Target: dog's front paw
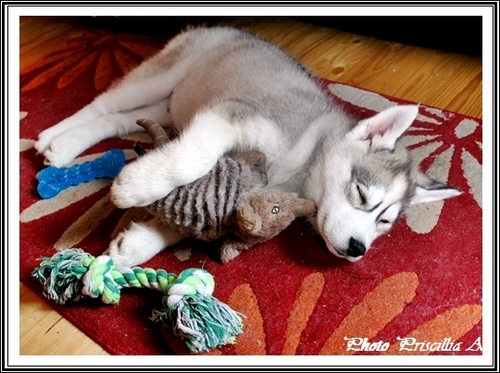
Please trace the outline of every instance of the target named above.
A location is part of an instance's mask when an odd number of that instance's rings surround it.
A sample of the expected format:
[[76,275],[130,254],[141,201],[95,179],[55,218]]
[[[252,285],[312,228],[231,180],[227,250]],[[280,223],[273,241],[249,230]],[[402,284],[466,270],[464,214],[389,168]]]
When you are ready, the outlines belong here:
[[152,203],[157,199],[152,199],[148,197],[145,185],[148,180],[139,180],[135,178],[133,179],[128,176],[128,172],[123,174],[119,174],[112,184],[111,189],[111,201],[119,208],[124,209],[134,207],[143,207]]
[[168,187],[167,183],[161,180],[158,174],[160,170],[156,166],[156,169],[150,170],[147,164],[140,163],[141,158],[125,166],[113,182],[111,189],[111,200],[118,208],[142,207],[147,206],[156,201],[166,196],[172,189]]

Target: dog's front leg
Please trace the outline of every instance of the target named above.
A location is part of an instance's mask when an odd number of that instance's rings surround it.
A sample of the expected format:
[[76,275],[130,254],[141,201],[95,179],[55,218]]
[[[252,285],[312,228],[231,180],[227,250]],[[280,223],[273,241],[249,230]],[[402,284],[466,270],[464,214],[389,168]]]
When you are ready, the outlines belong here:
[[128,267],[128,268],[140,265],[154,257],[164,249],[175,244],[185,238],[178,233],[163,225],[156,217],[147,221],[138,223],[133,222],[128,228],[118,234],[116,238],[112,240],[108,248],[103,254],[108,255],[113,259],[114,265],[118,268]]
[[166,196],[175,188],[192,182],[209,172],[223,154],[235,147],[235,126],[229,123],[226,119],[212,111],[206,111],[197,114],[177,139],[151,151],[124,167],[113,183],[111,189],[111,198],[115,205],[121,208],[127,208],[135,206],[146,206]]

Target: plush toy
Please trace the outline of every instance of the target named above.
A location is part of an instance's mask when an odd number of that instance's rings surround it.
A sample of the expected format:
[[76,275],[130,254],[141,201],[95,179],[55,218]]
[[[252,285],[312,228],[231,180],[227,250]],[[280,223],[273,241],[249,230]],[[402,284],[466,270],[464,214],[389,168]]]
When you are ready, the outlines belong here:
[[[314,201],[299,198],[296,193],[279,192],[263,189],[267,182],[267,176],[258,169],[265,163],[265,155],[257,151],[247,151],[232,157],[222,157],[208,174],[190,184],[177,188],[164,198],[148,206],[147,210],[161,221],[164,225],[186,237],[193,237],[200,240],[209,241],[223,237],[223,242],[220,253],[222,262],[227,262],[258,243],[269,240],[287,227],[297,217],[313,216],[317,210]],[[150,120],[142,119],[137,121],[153,139],[156,148],[168,141],[168,137],[160,125]]]

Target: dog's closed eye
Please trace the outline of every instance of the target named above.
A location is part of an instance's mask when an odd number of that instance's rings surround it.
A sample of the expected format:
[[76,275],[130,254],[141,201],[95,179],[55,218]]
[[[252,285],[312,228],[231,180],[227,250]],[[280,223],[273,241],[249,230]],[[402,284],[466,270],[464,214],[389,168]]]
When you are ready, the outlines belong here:
[[362,190],[367,188],[365,187],[360,184],[356,184],[356,188],[359,198],[360,202],[362,205],[366,205],[367,204],[367,200],[365,192]]

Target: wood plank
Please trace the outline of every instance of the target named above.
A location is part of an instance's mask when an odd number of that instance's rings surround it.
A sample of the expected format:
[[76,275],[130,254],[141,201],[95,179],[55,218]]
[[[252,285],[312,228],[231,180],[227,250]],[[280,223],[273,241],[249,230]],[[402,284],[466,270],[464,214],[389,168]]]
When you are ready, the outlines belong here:
[[50,355],[54,354],[63,355],[107,355],[108,353],[54,310],[36,294],[21,283],[20,286],[21,310],[20,319],[20,355]]
[[335,81],[368,90],[482,119],[482,67],[481,58],[438,51],[396,43],[311,25],[288,19],[272,19],[240,18],[234,23],[284,47],[288,52],[308,66],[313,74]]

